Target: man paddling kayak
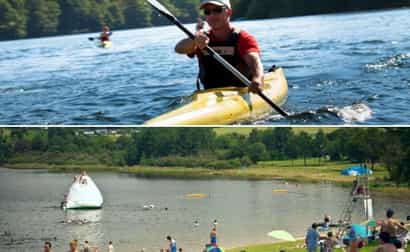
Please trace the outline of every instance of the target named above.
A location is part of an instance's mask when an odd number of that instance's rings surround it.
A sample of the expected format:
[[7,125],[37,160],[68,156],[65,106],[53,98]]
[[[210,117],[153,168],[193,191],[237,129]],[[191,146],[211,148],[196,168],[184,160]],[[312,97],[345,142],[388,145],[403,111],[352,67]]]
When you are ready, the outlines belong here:
[[199,8],[202,10],[211,29],[208,31],[203,31],[203,25],[200,21],[197,26],[198,30],[195,35],[195,41],[189,38],[182,40],[176,45],[175,50],[178,53],[187,55],[191,57],[197,56],[199,64],[199,79],[205,89],[216,88],[231,86],[242,86],[240,80],[224,67],[213,59],[204,49],[208,45],[221,55],[228,62],[251,80],[250,90],[254,92],[261,91],[263,80],[263,66],[260,59],[260,50],[256,39],[251,35],[232,26],[230,22],[230,18],[233,12],[229,0],[203,0]]
[[110,37],[112,34],[112,32],[111,32],[109,27],[107,26],[108,25],[104,26],[99,38],[102,44],[103,43],[106,41],[110,41]]

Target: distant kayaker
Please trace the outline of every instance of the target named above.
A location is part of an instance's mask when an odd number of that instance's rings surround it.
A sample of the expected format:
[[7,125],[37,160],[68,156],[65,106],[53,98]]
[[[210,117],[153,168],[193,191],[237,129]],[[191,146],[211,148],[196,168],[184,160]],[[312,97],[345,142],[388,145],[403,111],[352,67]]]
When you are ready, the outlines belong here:
[[112,34],[112,32],[111,32],[109,27],[108,26],[104,26],[99,38],[101,42],[108,41],[110,41],[110,37]]
[[199,21],[197,25],[197,31],[195,35],[195,41],[189,38],[182,40],[176,45],[175,50],[178,53],[187,55],[192,58],[197,56],[199,64],[199,80],[205,89],[233,86],[240,87],[244,85],[230,72],[213,58],[204,50],[207,45],[214,49],[218,53],[227,61],[248,78],[251,82],[250,91],[256,91],[261,89],[263,81],[263,66],[261,62],[259,45],[254,37],[248,33],[232,26],[230,20],[233,12],[229,0],[202,0],[200,7],[210,28],[210,31],[205,31],[203,22]]

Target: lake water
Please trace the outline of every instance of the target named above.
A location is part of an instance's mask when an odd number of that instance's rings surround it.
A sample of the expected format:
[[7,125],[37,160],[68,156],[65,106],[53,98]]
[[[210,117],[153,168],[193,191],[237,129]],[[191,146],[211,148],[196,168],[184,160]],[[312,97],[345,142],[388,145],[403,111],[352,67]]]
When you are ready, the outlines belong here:
[[[194,91],[197,72],[197,61],[173,53],[174,44],[185,36],[175,25],[166,27],[120,31],[114,31],[112,38],[114,46],[110,49],[101,49],[87,39],[91,34],[13,41],[0,43],[0,124],[141,124],[145,121],[179,106]],[[410,124],[410,102],[410,40],[408,34],[410,23],[410,9],[395,10],[342,14],[237,22],[236,26],[250,32],[258,39],[262,52],[262,60],[266,69],[274,64],[284,67],[290,87],[289,98],[284,109],[290,113],[315,112],[311,118],[283,119],[273,116],[250,124],[367,124]]]
[[[295,184],[276,181],[193,180],[140,179],[127,174],[105,173],[94,173],[90,174],[102,192],[105,202],[102,210],[80,211],[62,211],[58,206],[72,181],[74,174],[66,173],[52,173],[30,170],[19,171],[0,168],[0,251],[18,252],[25,251],[40,251],[45,240],[51,240],[57,252],[67,250],[70,239],[77,239],[81,242],[88,239],[91,245],[97,245],[105,251],[108,241],[112,240],[117,250],[126,252],[139,251],[144,247],[148,251],[159,251],[159,247],[167,247],[165,237],[169,234],[176,238],[178,246],[188,251],[199,251],[208,240],[210,230],[214,219],[218,219],[218,243],[226,248],[255,243],[268,243],[273,240],[267,236],[268,232],[278,229],[289,231],[297,237],[303,236],[306,229],[313,221],[321,221],[325,213],[330,214],[335,221],[340,217],[341,210],[348,199],[349,189],[326,184]],[[374,196],[375,216],[383,219],[386,208],[394,207],[397,217],[403,219],[409,214],[410,202],[404,199]],[[202,193],[208,196],[201,199],[187,199],[185,194]],[[360,220],[364,218],[359,204],[353,220]],[[155,204],[153,210],[144,210],[143,205]],[[288,193],[271,192],[274,189],[286,189]],[[81,224],[75,221],[88,219],[87,224]],[[197,219],[199,226],[193,225]],[[69,219],[74,222],[66,223]]]

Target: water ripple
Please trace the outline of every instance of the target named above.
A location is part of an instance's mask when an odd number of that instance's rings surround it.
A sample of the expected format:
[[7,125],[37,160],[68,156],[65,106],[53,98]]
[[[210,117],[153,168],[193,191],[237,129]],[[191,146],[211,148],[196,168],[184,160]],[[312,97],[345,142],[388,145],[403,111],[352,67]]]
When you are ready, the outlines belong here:
[[[186,103],[195,89],[198,67],[196,60],[174,54],[174,44],[184,36],[175,26],[139,29],[116,32],[113,38],[114,46],[107,50],[101,49],[88,41],[89,34],[4,42],[0,42],[2,50],[0,57],[0,124],[35,124],[39,123],[62,124],[141,124],[145,121]],[[240,27],[255,35],[260,43],[263,62],[266,68],[274,64],[283,67],[289,83],[289,97],[285,109],[296,114],[313,113],[313,118],[286,119],[273,115],[243,124],[373,124],[410,124],[410,112],[408,108],[410,81],[410,43],[406,34],[410,20],[409,10],[390,10],[383,11],[301,17],[236,23]],[[328,108],[335,108],[347,117],[358,108],[345,108],[357,103],[364,103],[372,110],[371,117],[361,121],[362,112],[347,119]]]
[[409,68],[410,66],[410,53],[405,53],[407,54],[401,54],[390,57],[384,58],[377,62],[378,63],[374,63],[366,64],[365,68],[366,70],[367,71],[379,71],[383,70],[387,68]]

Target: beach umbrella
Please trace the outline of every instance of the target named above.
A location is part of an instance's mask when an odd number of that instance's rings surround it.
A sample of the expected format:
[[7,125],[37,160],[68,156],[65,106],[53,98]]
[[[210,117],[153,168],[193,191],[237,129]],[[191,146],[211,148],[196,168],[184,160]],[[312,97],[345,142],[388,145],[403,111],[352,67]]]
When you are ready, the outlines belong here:
[[341,175],[346,176],[360,176],[369,175],[373,174],[373,171],[367,168],[359,166],[354,166],[345,169],[341,171]]
[[207,248],[207,252],[225,252],[225,250],[223,248],[215,246],[210,246],[208,247]]
[[275,230],[273,231],[268,233],[267,235],[275,239],[287,241],[296,241],[296,240],[293,236],[293,235],[286,231],[282,230]]

